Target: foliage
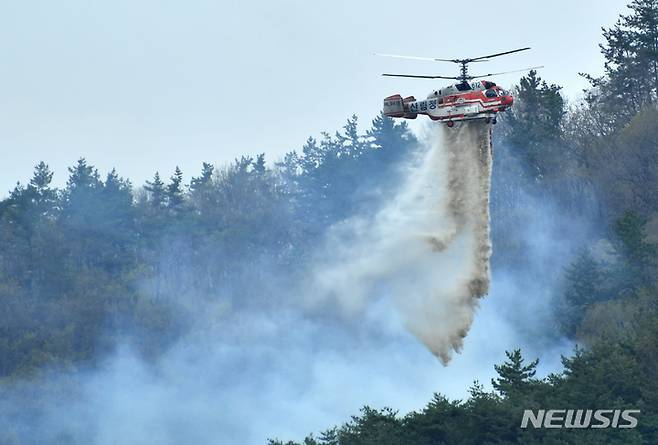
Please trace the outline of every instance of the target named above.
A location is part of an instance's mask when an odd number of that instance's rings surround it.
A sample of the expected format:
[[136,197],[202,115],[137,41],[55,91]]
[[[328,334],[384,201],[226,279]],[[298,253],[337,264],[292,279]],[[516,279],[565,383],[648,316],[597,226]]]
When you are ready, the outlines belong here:
[[[290,153],[281,164],[269,168],[263,155],[237,158],[231,165],[218,169],[207,162],[187,186],[178,166],[165,184],[158,173],[138,192],[113,169],[104,178],[83,158],[70,168],[65,189],[51,187],[52,173],[44,162],[39,162],[27,186],[17,185],[8,198],[0,202],[0,294],[4,306],[0,316],[0,377],[21,377],[49,366],[80,366],[98,359],[120,339],[132,338],[146,357],[156,357],[186,330],[185,319],[199,297],[218,304],[262,305],[265,297],[257,286],[247,285],[271,276],[290,276],[291,264],[304,264],[300,260],[318,240],[326,226],[379,199],[375,191],[391,186],[395,179],[394,170],[397,161],[416,143],[408,128],[380,115],[370,130],[360,134],[355,116],[347,121],[343,131],[306,144],[302,154]],[[285,268],[286,274],[271,273]]]
[[[549,282],[558,290],[553,317],[562,335],[580,342],[583,348],[576,348],[572,356],[563,358],[564,371],[541,379],[536,378],[537,361],[525,362],[520,350],[507,352],[507,361],[494,367],[499,377],[492,380],[493,393],[475,382],[466,401],[452,401],[436,393],[425,408],[401,417],[389,409],[380,411],[367,407],[349,422],[332,429],[331,443],[307,437],[305,443],[351,444],[355,443],[456,444],[639,444],[658,443],[657,391],[654,383],[658,375],[658,262],[658,247],[649,237],[649,222],[658,219],[657,183],[658,123],[657,93],[658,5],[655,0],[633,0],[629,6],[632,12],[604,31],[605,76],[598,78],[588,77],[592,84],[583,103],[566,105],[558,87],[543,80],[533,71],[521,79],[515,90],[515,105],[497,128],[491,208],[494,251],[494,272],[503,265],[511,266],[520,274],[528,274],[529,289],[532,281]],[[581,242],[571,254],[570,266],[556,270],[549,265],[541,272],[524,269],[519,260],[526,250],[517,234],[530,224],[527,205],[548,200],[553,203],[552,210],[569,216],[576,227],[590,221],[589,231],[572,235]],[[518,428],[524,409],[579,408],[633,408],[642,410],[637,430],[562,430]],[[558,226],[561,236],[568,236],[571,226]]]
[[[654,0],[632,0],[631,11],[603,33],[604,77],[588,77],[592,84],[584,103],[567,106],[558,87],[543,80],[532,70],[515,88],[516,104],[497,129],[492,206],[494,264],[514,264],[520,274],[528,272],[528,290],[541,272],[547,282],[561,283],[554,318],[562,334],[584,346],[563,359],[564,371],[541,379],[536,377],[537,360],[526,362],[520,350],[508,352],[506,361],[496,366],[491,392],[475,382],[466,401],[452,401],[437,393],[423,409],[403,415],[392,409],[366,407],[344,424],[305,438],[304,445],[429,444],[658,444],[658,297],[658,248],[648,235],[649,222],[658,218],[658,107],[658,3]],[[275,305],[258,284],[275,277],[273,286],[290,287],[296,270],[330,226],[361,211],[373,210],[397,182],[397,170],[416,142],[408,127],[380,115],[366,132],[360,132],[355,115],[335,134],[324,133],[269,167],[264,155],[244,156],[221,168],[204,162],[200,173],[187,184],[178,166],[167,181],[157,173],[139,190],[113,170],[103,177],[83,158],[70,168],[65,188],[52,187],[52,171],[41,161],[27,185],[18,184],[0,204],[0,377],[9,384],[46,368],[92,366],[120,340],[132,339],[146,358],[156,358],[187,330],[186,317],[193,313],[198,297],[214,303],[264,308]],[[541,271],[526,271],[519,260],[524,249],[517,235],[529,221],[528,196],[540,202],[551,199],[553,212],[592,222],[596,229],[579,238],[582,245],[569,254],[570,265],[562,270],[549,264]],[[643,410],[637,430],[522,430],[519,425],[523,409],[615,407]],[[0,442],[19,442],[11,431],[0,434]],[[602,240],[612,247],[608,255],[596,249]],[[561,236],[569,237],[569,225],[558,227]],[[299,445],[272,439],[270,445]]]
[[587,101],[597,112],[604,134],[611,134],[621,129],[639,110],[656,101],[658,92],[658,2],[654,0],[633,0],[628,6],[632,12],[628,15],[621,15],[615,25],[608,29],[603,29],[604,44],[599,45],[605,60],[605,76],[597,77],[584,75],[590,82],[593,88],[588,92]]
[[562,136],[562,124],[566,111],[564,101],[560,93],[561,87],[554,84],[549,85],[537,75],[536,70],[531,70],[529,74],[521,79],[519,85],[515,89],[515,104],[505,118],[506,130],[505,141],[513,146],[522,147],[521,157],[531,177],[540,178],[545,176],[558,165],[564,162],[564,159],[559,160],[555,158],[555,145],[560,143]]
[[[537,359],[527,364],[519,350],[507,352],[507,361],[495,367],[499,377],[493,381],[496,392],[488,392],[475,381],[467,401],[451,401],[438,394],[422,409],[401,417],[393,410],[386,408],[379,410],[365,407],[348,422],[331,430],[319,440],[309,435],[303,444],[343,445],[364,444],[403,444],[407,445],[452,444],[462,445],[491,444],[568,444],[629,443],[636,444],[651,443],[655,435],[654,426],[658,415],[654,404],[656,392],[652,385],[647,385],[649,377],[633,352],[634,344],[606,346],[602,344],[587,351],[576,349],[573,357],[563,359],[565,371],[540,380],[534,378]],[[586,429],[520,429],[522,414],[525,409],[574,409],[600,406],[623,409],[630,407],[642,410],[637,430],[610,429],[606,430]],[[300,445],[296,442],[287,442],[291,445]],[[273,441],[272,445],[284,443]]]

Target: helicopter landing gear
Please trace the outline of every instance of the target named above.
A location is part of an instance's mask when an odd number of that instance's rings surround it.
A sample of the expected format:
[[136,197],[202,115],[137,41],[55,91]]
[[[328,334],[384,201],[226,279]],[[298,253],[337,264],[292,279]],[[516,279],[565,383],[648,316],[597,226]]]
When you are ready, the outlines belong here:
[[446,127],[452,128],[454,125],[454,121],[448,120],[450,121],[447,121],[446,125],[448,126]]
[[492,124],[495,124],[493,125],[497,124],[497,119],[495,118],[492,119]]
[[491,123],[491,118],[488,117],[484,119],[484,122],[487,124]]

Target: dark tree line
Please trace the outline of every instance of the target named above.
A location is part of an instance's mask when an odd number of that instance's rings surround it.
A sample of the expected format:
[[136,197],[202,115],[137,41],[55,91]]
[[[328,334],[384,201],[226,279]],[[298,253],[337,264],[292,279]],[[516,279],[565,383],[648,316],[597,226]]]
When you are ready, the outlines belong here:
[[380,115],[365,133],[358,132],[356,117],[350,118],[341,132],[309,140],[300,153],[290,152],[281,163],[268,167],[264,155],[241,158],[220,170],[205,162],[200,173],[186,184],[178,167],[168,179],[157,173],[138,191],[114,170],[103,176],[83,158],[69,169],[69,178],[63,190],[51,186],[52,173],[44,162],[38,164],[28,185],[18,184],[0,204],[0,377],[19,377],[49,366],[74,366],[92,362],[126,336],[140,346],[145,356],[157,356],[186,330],[186,314],[202,299],[242,306],[270,304],[260,283],[294,278],[295,265],[301,265],[328,225],[372,204],[394,183],[399,159],[416,143],[408,128]]
[[[508,352],[505,362],[495,367],[498,375],[492,382],[493,391],[487,391],[477,381],[470,387],[468,400],[451,400],[440,394],[435,394],[423,409],[403,415],[390,408],[376,409],[366,406],[346,423],[317,434],[307,436],[301,443],[271,439],[270,445],[437,445],[449,444],[470,445],[495,444],[553,445],[572,444],[587,445],[610,444],[654,444],[658,438],[656,427],[658,419],[655,409],[658,395],[655,385],[645,385],[648,375],[637,355],[639,351],[625,346],[600,344],[586,352],[579,349],[573,357],[563,359],[564,371],[544,379],[535,378],[537,361],[526,362],[519,350]],[[594,409],[607,406],[611,409],[626,409],[630,407],[641,410],[637,429],[546,429],[520,428],[523,411],[527,409]]]
[[[658,394],[655,383],[658,376],[658,193],[658,70],[658,3],[654,0],[633,0],[630,12],[603,33],[604,76],[593,78],[584,103],[567,105],[558,86],[544,81],[534,72],[521,79],[515,91],[516,105],[496,128],[492,201],[493,273],[508,268],[526,275],[528,284],[549,283],[556,289],[553,321],[558,332],[583,346],[564,362],[564,371],[544,379],[535,378],[536,361],[526,362],[520,351],[510,352],[505,362],[497,366],[492,392],[475,383],[467,400],[451,401],[437,393],[424,409],[402,416],[392,409],[365,408],[345,424],[305,439],[305,445],[402,444],[649,444],[658,443]],[[269,299],[261,283],[284,288],[297,279],[296,266],[304,263],[328,226],[360,211],[372,210],[396,182],[397,167],[417,142],[406,126],[381,116],[363,133],[352,116],[338,133],[309,139],[300,151],[288,153],[280,162],[269,166],[264,156],[245,156],[222,168],[204,162],[199,173],[185,184],[180,169],[165,175],[157,174],[138,190],[114,170],[103,176],[83,158],[71,167],[65,188],[52,187],[52,173],[44,162],[38,164],[29,183],[17,185],[0,205],[0,378],[8,384],[45,368],[91,366],[120,340],[131,339],[146,357],[156,357],[185,332],[198,299],[262,308],[280,303]],[[595,431],[521,430],[519,425],[523,408],[641,408],[639,429]],[[556,235],[580,240],[566,268],[544,264],[541,270],[526,269],[518,261],[529,248],[518,235],[536,213],[527,209],[537,203],[551,203],[540,217],[551,220]]]

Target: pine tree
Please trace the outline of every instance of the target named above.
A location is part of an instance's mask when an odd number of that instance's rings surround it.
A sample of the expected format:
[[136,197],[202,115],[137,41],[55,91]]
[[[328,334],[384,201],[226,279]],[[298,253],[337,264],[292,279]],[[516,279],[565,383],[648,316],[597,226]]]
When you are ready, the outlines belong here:
[[505,131],[504,140],[512,145],[521,159],[528,174],[533,178],[540,179],[553,172],[557,166],[565,161],[564,150],[558,150],[553,147],[562,143],[562,123],[566,113],[565,104],[560,92],[561,87],[554,84],[549,85],[537,75],[536,71],[532,70],[529,74],[521,79],[515,93],[516,101],[515,105],[505,117]]
[[119,176],[115,169],[113,169],[107,174],[104,184],[103,182],[103,187],[108,197],[112,198],[116,198],[124,201],[124,204],[132,204],[132,186],[130,181]]
[[559,139],[561,134],[561,126],[565,113],[564,101],[560,93],[561,87],[554,84],[549,85],[537,75],[536,70],[531,70],[528,75],[521,78],[520,83],[516,90],[516,96],[517,102],[512,110],[509,119],[511,130],[509,137],[510,142],[522,146],[536,144],[548,140]]
[[214,191],[213,177],[214,173],[214,166],[204,162],[202,166],[202,171],[200,176],[191,178],[189,189],[190,191],[190,203],[197,216],[203,216],[205,220],[216,208],[216,197]]
[[41,161],[40,163],[36,165],[33,176],[29,183],[29,185],[33,187],[41,194],[43,191],[48,189],[51,183],[53,177],[53,173],[45,162]]
[[578,329],[589,306],[594,303],[605,299],[606,294],[603,293],[603,276],[599,265],[588,249],[583,249],[576,259],[565,271],[565,291],[556,316],[559,322],[563,334],[571,338],[575,336]]
[[520,349],[517,349],[511,352],[506,351],[507,360],[502,365],[493,365],[499,377],[492,380],[492,386],[504,396],[507,397],[517,394],[523,393],[531,382],[536,373],[536,368],[538,364],[538,358],[526,365],[525,364]]
[[628,6],[632,11],[630,15],[621,15],[616,24],[610,29],[604,29],[605,44],[600,45],[602,53],[606,59],[605,70],[608,77],[617,91],[630,101],[636,110],[640,108],[645,104],[656,100],[656,92],[658,88],[658,0],[633,0]]
[[341,148],[341,150],[338,156],[345,156],[354,158],[358,158],[362,154],[365,147],[361,137],[358,132],[358,119],[356,115],[353,115],[346,123],[343,128],[344,134],[336,131],[336,140]]
[[170,177],[170,182],[167,186],[166,190],[166,194],[167,204],[170,209],[174,211],[178,211],[181,209],[183,202],[183,190],[182,181],[183,177],[182,172],[178,166],[176,166],[174,174]]
[[257,155],[256,159],[252,162],[253,171],[257,176],[261,176],[265,174],[266,170],[265,155],[266,154],[262,153],[258,155]]
[[102,219],[99,214],[98,209],[101,204],[99,197],[99,193],[102,188],[102,183],[98,172],[92,165],[88,165],[84,158],[80,158],[74,167],[69,167],[69,174],[70,173],[64,195],[63,212],[65,219],[72,228],[74,227],[80,230],[92,230]]
[[[510,419],[510,403],[504,404],[502,398],[494,392],[485,391],[483,386],[476,380],[469,389],[470,396],[463,406],[466,416],[465,421],[462,425],[461,431],[466,430],[470,431],[468,440],[463,443],[470,445],[501,443],[515,443],[515,434],[510,435],[510,425],[516,423],[516,419]],[[514,388],[513,396],[521,392],[521,388]],[[459,431],[455,436],[459,437],[461,435]],[[453,441],[446,441],[446,443],[453,443]],[[507,402],[512,402],[508,397]],[[483,429],[482,425],[487,425]]]
[[124,179],[119,176],[114,168],[107,175],[100,195],[101,199],[104,224],[108,230],[121,237],[125,236],[130,237],[134,221],[134,213],[132,185],[129,180]]
[[338,436],[338,431],[335,427],[324,431],[320,433],[319,440],[320,445],[339,445]]
[[203,162],[201,175],[198,177],[193,177],[190,182],[190,191],[193,195],[200,192],[208,187],[212,183],[212,179],[214,171],[214,166],[209,163]]
[[154,208],[161,208],[165,207],[166,203],[166,197],[165,186],[158,172],[156,172],[152,181],[147,181],[144,188],[148,193],[149,200],[149,204]]
[[301,174],[308,174],[323,164],[325,155],[319,146],[316,139],[310,136],[302,148],[302,154],[300,164],[302,170]]
[[613,132],[622,128],[637,112],[648,104],[655,103],[658,97],[658,0],[633,0],[628,6],[631,10],[630,15],[621,15],[615,25],[608,29],[603,28],[605,43],[600,45],[601,51],[605,59],[605,76],[597,77],[580,73],[589,80],[593,88],[588,93],[587,100],[591,107],[595,109],[608,132]]
[[352,420],[341,428],[339,435],[339,443],[353,444],[358,445],[389,445],[405,443],[403,436],[402,422],[397,416],[397,412],[389,408],[384,408],[379,410],[364,406],[361,410],[361,416],[352,416]]
[[85,158],[80,158],[75,166],[68,169],[70,175],[67,184],[68,191],[82,190],[86,189],[90,190],[99,188],[101,184],[100,178],[97,170],[93,166],[88,165]]
[[409,148],[414,145],[417,141],[406,122],[396,123],[392,118],[385,116],[382,111],[372,122],[371,127],[366,133],[366,135],[370,141],[370,148],[377,151],[382,150],[384,157],[394,159],[407,153]]
[[616,223],[614,227],[616,247],[625,262],[623,269],[619,275],[624,278],[624,283],[626,288],[647,285],[651,285],[655,280],[656,266],[658,263],[658,246],[647,241],[644,231],[647,220],[636,213],[628,210]]
[[47,164],[42,161],[35,166],[34,175],[28,183],[27,192],[35,206],[37,214],[44,216],[49,215],[51,216],[55,213],[57,204],[57,190],[50,187],[53,177],[53,173]]

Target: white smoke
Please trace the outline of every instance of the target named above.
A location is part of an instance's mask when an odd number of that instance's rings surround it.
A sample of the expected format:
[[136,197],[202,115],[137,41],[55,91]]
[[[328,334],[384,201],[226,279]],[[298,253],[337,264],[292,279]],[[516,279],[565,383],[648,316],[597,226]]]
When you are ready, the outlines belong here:
[[[146,361],[124,345],[98,365],[76,372],[44,372],[30,380],[9,382],[0,388],[0,443],[23,444],[65,443],[70,444],[224,444],[263,445],[268,437],[302,440],[304,435],[342,423],[365,404],[375,407],[391,406],[403,413],[423,408],[434,390],[463,401],[473,380],[487,383],[496,375],[492,365],[505,359],[504,351],[522,346],[526,358],[541,357],[539,376],[560,370],[560,355],[568,354],[572,346],[552,339],[549,316],[554,280],[546,268],[562,271],[575,244],[557,222],[564,219],[545,198],[534,198],[521,190],[513,208],[524,209],[523,227],[514,236],[526,247],[522,272],[515,266],[496,269],[491,295],[483,303],[464,345],[464,353],[454,357],[451,366],[443,369],[399,321],[434,349],[453,350],[450,334],[461,344],[458,327],[469,325],[478,297],[468,296],[466,285],[478,272],[486,285],[489,248],[485,238],[486,207],[467,197],[485,198],[489,175],[474,163],[472,154],[483,153],[484,128],[470,126],[435,134],[404,177],[411,178],[375,217],[349,221],[335,229],[313,278],[298,284],[302,295],[316,294],[320,284],[323,296],[334,296],[359,318],[336,320],[333,313],[301,312],[294,292],[276,287],[274,275],[255,283],[274,302],[258,310],[204,302],[196,313],[198,326],[159,358]],[[502,146],[498,150],[497,178],[511,177],[510,160]],[[458,181],[466,172],[455,167],[461,155],[482,182]],[[446,292],[453,289],[465,293],[465,302]],[[480,213],[468,213],[459,201],[478,208]],[[569,229],[577,227],[568,217]],[[332,267],[323,274],[322,264]]]
[[351,219],[332,229],[326,250],[328,257],[316,265],[313,276],[320,299],[335,298],[346,311],[352,314],[362,312],[373,299],[384,297],[392,299],[399,310],[408,329],[417,337],[446,365],[453,351],[459,351],[472,322],[478,299],[488,292],[490,278],[489,263],[491,248],[489,237],[489,194],[491,170],[490,126],[482,122],[468,122],[447,130],[437,125],[433,139],[416,164],[408,173],[408,181],[392,199],[372,218]]

